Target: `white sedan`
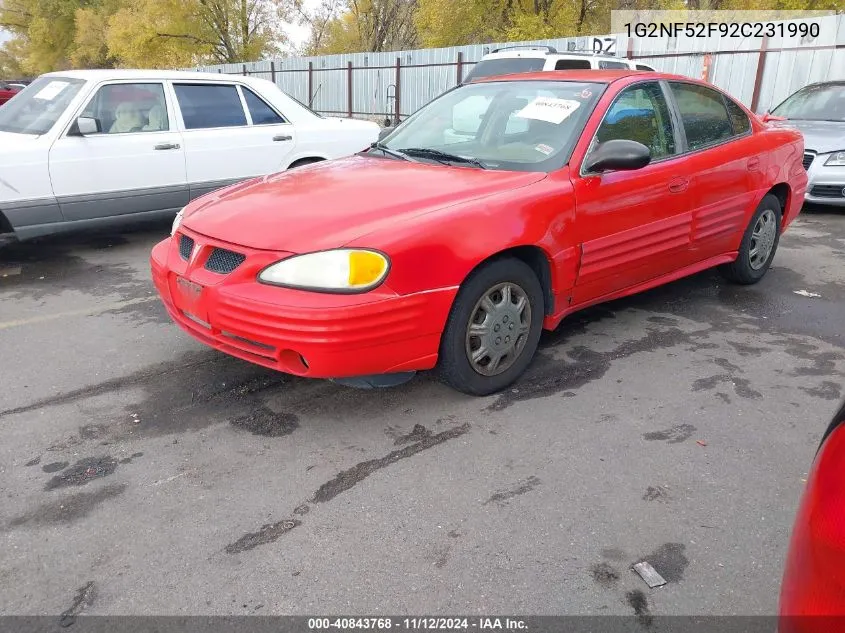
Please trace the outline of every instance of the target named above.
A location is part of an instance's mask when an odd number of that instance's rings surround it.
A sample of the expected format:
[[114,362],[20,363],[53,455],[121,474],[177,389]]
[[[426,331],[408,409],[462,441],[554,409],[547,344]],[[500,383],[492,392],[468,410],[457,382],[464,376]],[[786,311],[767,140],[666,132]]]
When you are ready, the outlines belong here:
[[62,71],[41,76],[0,110],[0,234],[25,239],[63,231],[174,214],[192,199],[226,185],[321,160],[338,158],[363,150],[378,138],[379,129],[376,123],[349,119],[321,117],[265,79],[205,73],[128,70]]

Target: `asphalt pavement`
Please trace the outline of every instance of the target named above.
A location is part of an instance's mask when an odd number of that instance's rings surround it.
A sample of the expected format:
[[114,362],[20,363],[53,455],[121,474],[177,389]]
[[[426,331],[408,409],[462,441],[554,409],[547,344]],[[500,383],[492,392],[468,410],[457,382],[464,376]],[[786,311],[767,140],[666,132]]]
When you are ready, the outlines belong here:
[[[807,209],[783,239],[772,270],[756,287],[732,287],[712,271],[572,316],[543,338],[539,355],[523,379],[502,394],[480,399],[455,393],[427,374],[393,389],[366,391],[278,374],[204,348],[168,321],[149,280],[147,253],[170,227],[158,224],[130,232],[53,238],[0,250],[0,492],[0,614],[361,614],[633,614],[774,614],[783,561],[796,504],[821,433],[843,395],[845,288],[845,212]],[[629,568],[647,559],[669,582],[652,590]]]

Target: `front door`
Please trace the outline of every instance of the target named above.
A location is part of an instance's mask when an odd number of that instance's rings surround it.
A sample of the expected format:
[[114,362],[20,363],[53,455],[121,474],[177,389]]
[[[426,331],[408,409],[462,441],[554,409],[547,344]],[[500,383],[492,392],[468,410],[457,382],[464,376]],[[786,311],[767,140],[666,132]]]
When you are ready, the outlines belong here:
[[661,275],[677,267],[678,258],[688,252],[691,217],[691,204],[688,194],[691,176],[680,153],[680,144],[663,87],[657,81],[634,84],[621,92],[607,112],[591,144],[591,150],[604,142],[615,139],[635,140],[651,148],[651,164],[639,170],[595,173],[574,172],[572,179],[576,200],[575,233],[582,250],[581,262],[572,300],[573,305],[589,302]]
[[100,132],[85,136],[73,135],[73,126],[52,145],[49,155],[49,169],[54,192],[65,220],[83,220],[127,214],[179,209],[188,202],[185,160],[181,136],[176,127],[172,105],[166,98],[163,84],[159,82],[112,83],[101,86],[78,115],[97,120]]

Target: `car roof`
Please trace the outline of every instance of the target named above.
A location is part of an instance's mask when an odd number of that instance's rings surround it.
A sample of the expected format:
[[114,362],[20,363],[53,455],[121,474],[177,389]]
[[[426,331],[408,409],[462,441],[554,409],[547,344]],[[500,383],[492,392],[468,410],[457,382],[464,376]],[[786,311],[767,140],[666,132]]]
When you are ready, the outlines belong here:
[[484,55],[481,61],[485,61],[495,59],[504,59],[521,57],[536,58],[565,58],[576,59],[589,58],[604,61],[621,61],[626,62],[631,60],[610,55],[603,55],[585,51],[562,51],[552,52],[540,49],[524,48],[514,48],[512,49],[499,50]]
[[227,81],[236,80],[251,83],[257,79],[250,77],[217,73],[147,69],[95,69],[93,70],[72,70],[51,72],[43,76],[50,77],[62,77],[101,81],[106,80],[129,80],[133,79],[156,80],[204,80]]
[[480,78],[471,83],[478,83],[498,81],[570,81],[600,83],[611,83],[628,77],[635,76],[639,78],[664,79],[678,79],[688,81],[697,81],[687,77],[659,72],[628,69],[610,69],[606,70],[584,69],[576,70],[542,71],[520,73]]

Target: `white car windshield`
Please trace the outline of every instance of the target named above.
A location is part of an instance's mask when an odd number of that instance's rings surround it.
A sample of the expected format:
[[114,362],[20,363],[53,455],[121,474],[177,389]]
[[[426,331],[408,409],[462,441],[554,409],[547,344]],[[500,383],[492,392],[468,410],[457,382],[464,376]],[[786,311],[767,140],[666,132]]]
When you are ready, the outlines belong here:
[[39,78],[16,95],[0,109],[0,131],[33,135],[40,135],[49,131],[85,83],[82,79],[50,76]]
[[570,153],[605,86],[597,83],[562,81],[532,81],[477,82],[458,87],[425,106],[384,139],[381,147],[414,159],[495,169],[525,171],[549,171],[560,168],[569,160]]

